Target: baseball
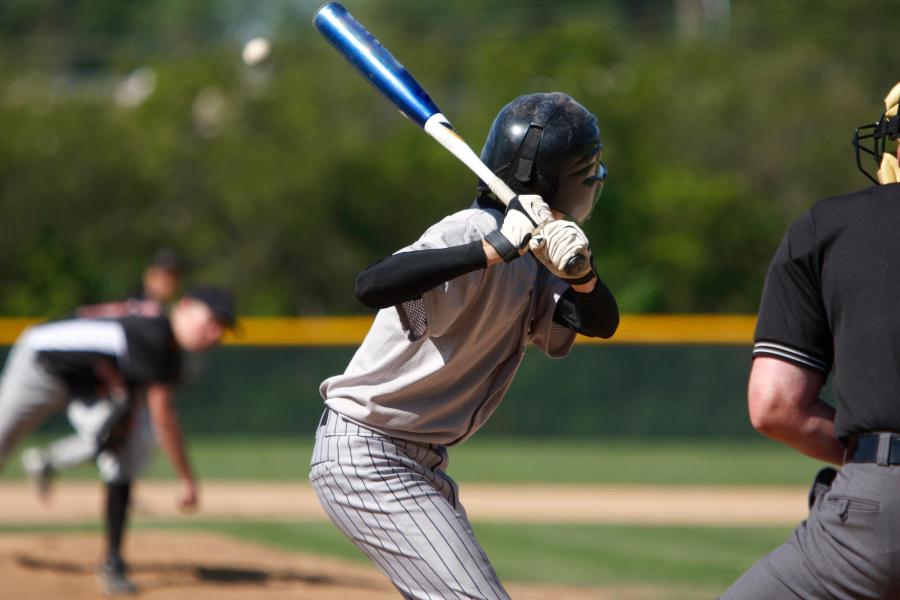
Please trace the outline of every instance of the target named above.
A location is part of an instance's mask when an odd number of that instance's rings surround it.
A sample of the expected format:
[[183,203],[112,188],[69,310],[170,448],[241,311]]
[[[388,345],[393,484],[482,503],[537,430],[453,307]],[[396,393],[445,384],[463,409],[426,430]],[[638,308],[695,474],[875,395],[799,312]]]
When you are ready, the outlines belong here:
[[268,39],[261,37],[250,39],[244,46],[242,52],[242,59],[245,64],[249,66],[255,66],[265,61],[269,56],[271,48],[271,44]]

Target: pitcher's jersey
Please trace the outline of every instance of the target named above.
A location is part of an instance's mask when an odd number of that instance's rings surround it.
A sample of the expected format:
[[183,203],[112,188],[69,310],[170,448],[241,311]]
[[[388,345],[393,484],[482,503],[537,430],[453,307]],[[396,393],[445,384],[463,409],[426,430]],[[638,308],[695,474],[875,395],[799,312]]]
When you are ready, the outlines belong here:
[[179,379],[181,364],[181,353],[177,345],[168,318],[130,316],[117,319],[72,319],[36,325],[28,329],[17,342],[35,352],[38,361],[52,374],[65,382],[72,394],[92,398],[100,384],[96,371],[96,362],[103,360],[108,361],[120,374],[128,386],[133,389],[155,383],[174,383]]
[[[552,275],[530,253],[511,262],[494,265],[460,276],[425,293],[421,299],[379,310],[367,336],[343,374],[326,379],[319,388],[327,407],[362,425],[391,436],[427,443],[452,444],[466,439],[482,426],[499,404],[521,362],[527,344],[533,344],[553,359],[567,355],[574,341],[575,331],[552,321],[556,303],[569,285]],[[400,251],[447,248],[479,240],[500,226],[503,216],[499,211],[473,208],[454,213],[428,229],[418,241]]]

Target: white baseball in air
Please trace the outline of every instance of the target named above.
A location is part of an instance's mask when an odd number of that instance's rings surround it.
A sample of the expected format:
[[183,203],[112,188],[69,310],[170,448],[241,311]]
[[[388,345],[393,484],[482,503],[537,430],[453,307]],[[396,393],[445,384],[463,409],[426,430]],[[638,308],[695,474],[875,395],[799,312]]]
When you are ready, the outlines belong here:
[[271,50],[271,44],[269,40],[263,37],[258,37],[250,40],[243,46],[242,55],[243,62],[249,66],[258,65],[267,59]]

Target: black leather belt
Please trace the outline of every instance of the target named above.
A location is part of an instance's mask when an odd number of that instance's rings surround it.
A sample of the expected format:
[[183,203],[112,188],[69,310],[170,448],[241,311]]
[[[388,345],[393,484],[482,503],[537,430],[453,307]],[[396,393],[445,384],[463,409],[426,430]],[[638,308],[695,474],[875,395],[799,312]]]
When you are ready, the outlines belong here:
[[890,465],[900,465],[900,434],[891,432],[874,432],[851,436],[848,440],[845,447],[845,463],[874,463],[885,466]]

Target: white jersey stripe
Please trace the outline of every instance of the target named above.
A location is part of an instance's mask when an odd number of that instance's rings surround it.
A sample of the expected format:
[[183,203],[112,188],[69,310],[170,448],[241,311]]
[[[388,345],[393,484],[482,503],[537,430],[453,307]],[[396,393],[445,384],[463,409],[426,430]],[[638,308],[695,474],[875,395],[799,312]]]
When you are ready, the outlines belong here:
[[813,362],[816,362],[827,368],[828,364],[811,355],[789,346],[766,341],[762,341],[755,344],[755,349],[764,349],[769,348],[789,353]]
[[776,345],[766,344],[757,344],[754,349],[753,356],[762,355],[770,355],[800,363],[826,373],[829,371],[829,366],[823,362],[807,355],[787,348],[783,348]]
[[23,339],[23,344],[35,352],[46,351],[93,352],[123,357],[127,354],[127,347],[125,333],[121,324],[115,321],[95,320],[69,320],[35,326],[28,330]]

